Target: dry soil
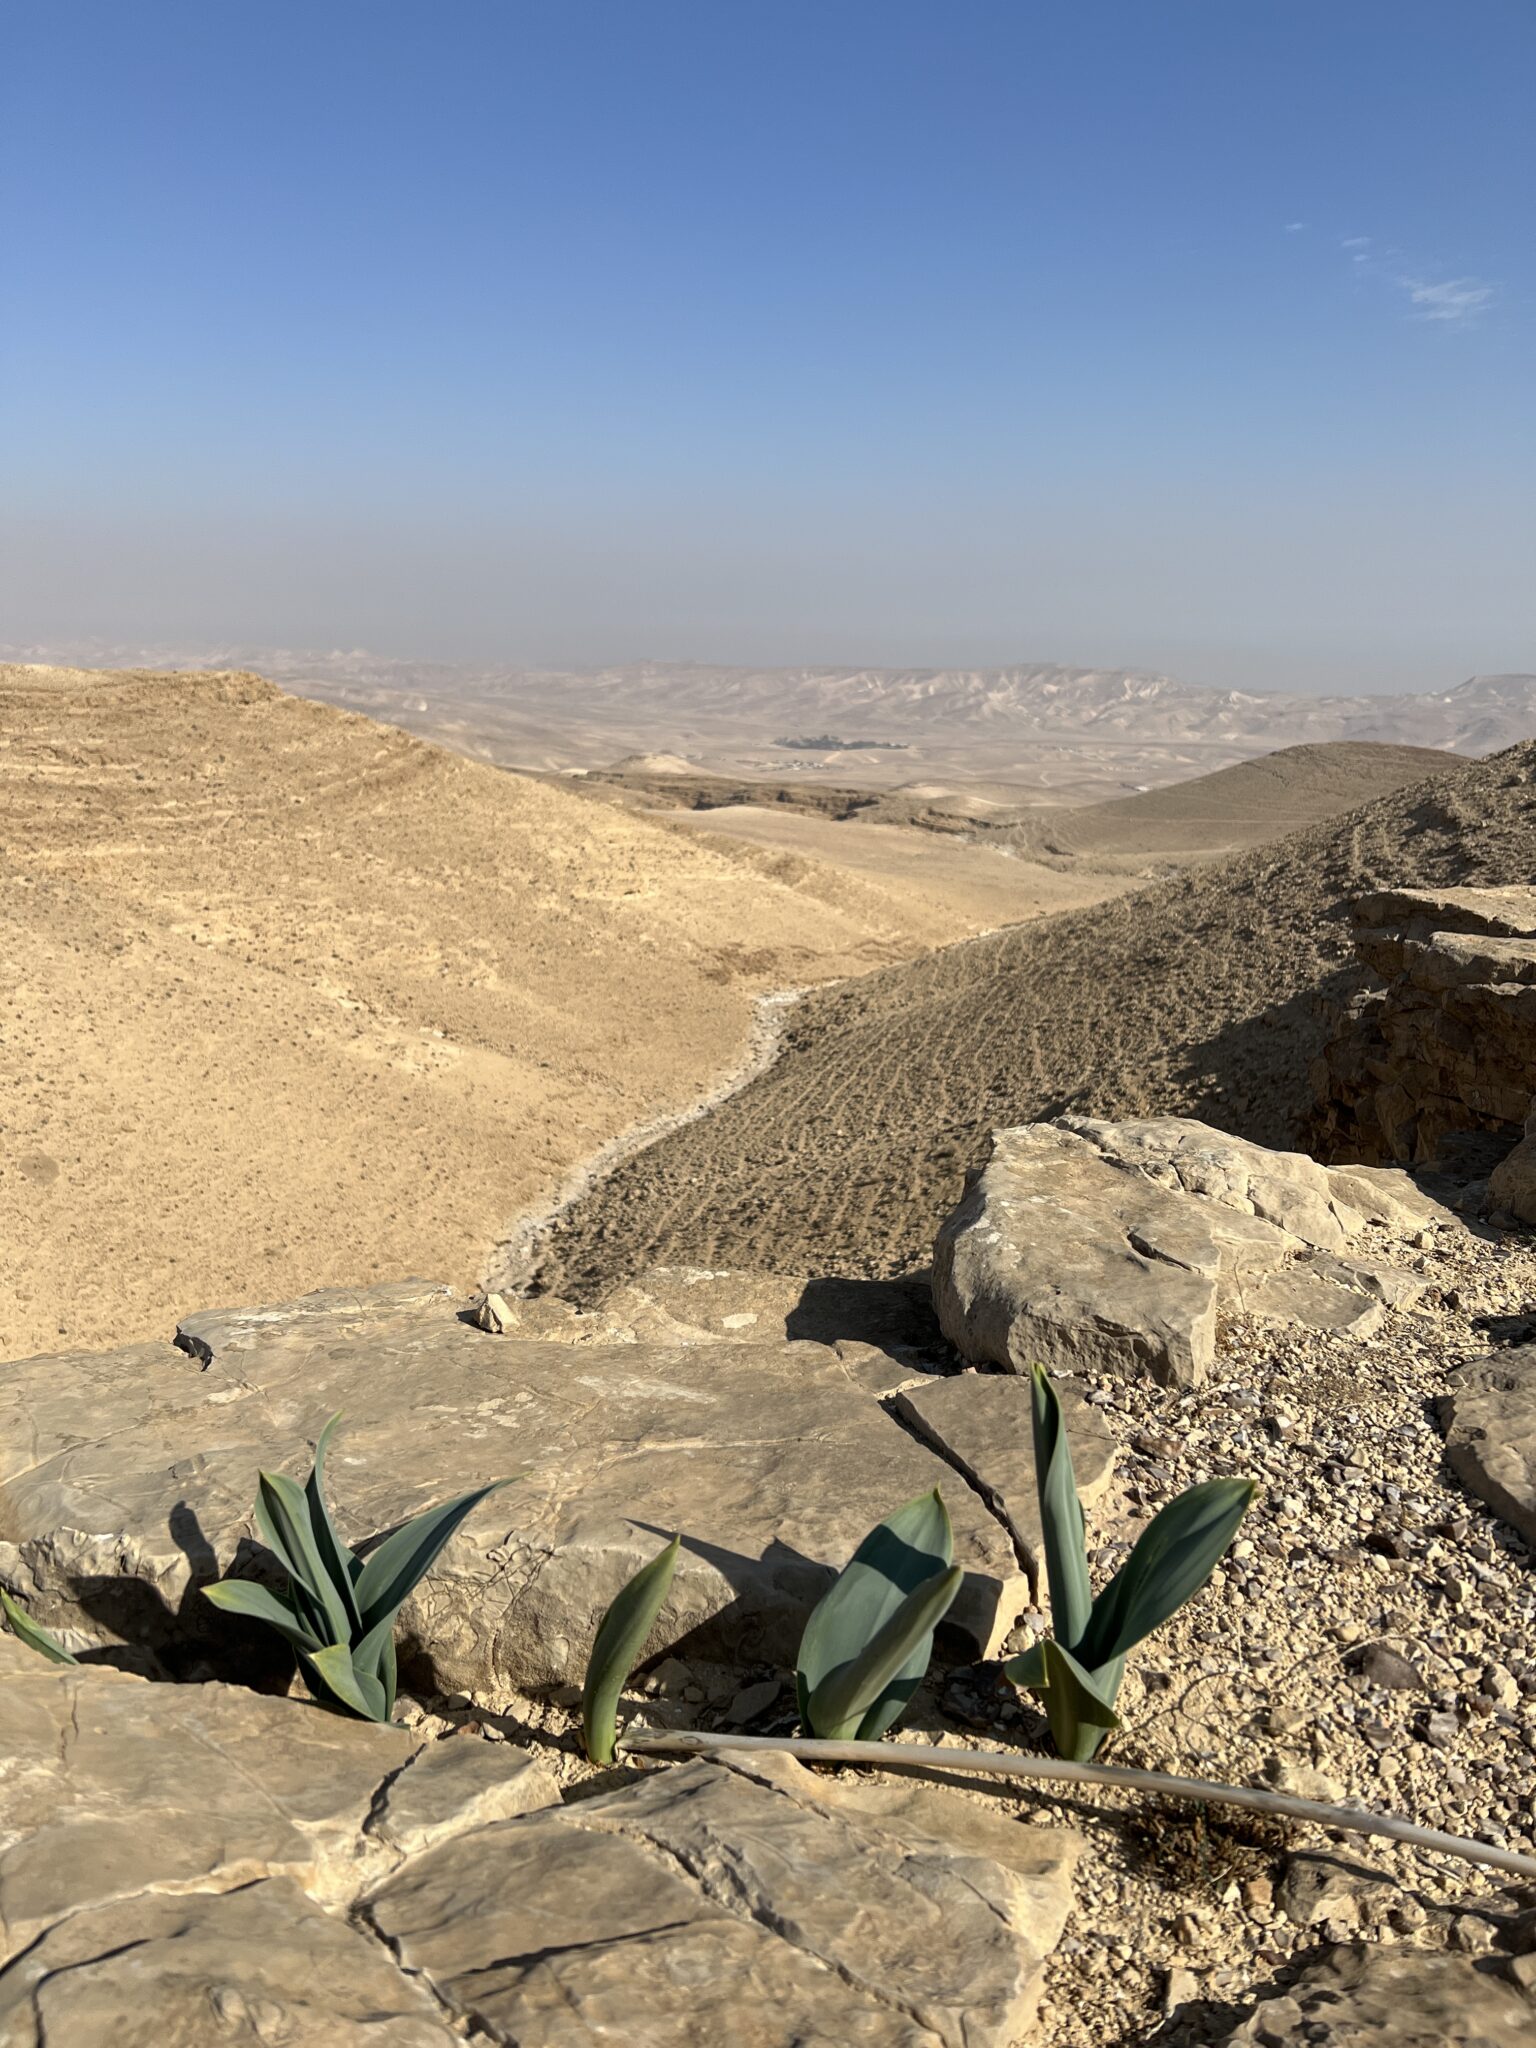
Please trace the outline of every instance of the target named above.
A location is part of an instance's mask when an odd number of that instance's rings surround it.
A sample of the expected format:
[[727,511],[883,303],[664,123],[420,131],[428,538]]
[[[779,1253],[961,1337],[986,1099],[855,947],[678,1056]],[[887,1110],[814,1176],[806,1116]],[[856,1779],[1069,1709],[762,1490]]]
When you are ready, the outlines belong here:
[[[0,1074],[0,1356],[166,1335],[180,1304],[279,1300],[313,1288],[423,1272],[471,1285],[518,1212],[549,1199],[571,1169],[633,1124],[691,1103],[745,1054],[756,995],[868,971],[975,928],[931,895],[779,850],[709,840],[449,753],[361,717],[290,697],[250,674],[160,675],[0,667]],[[1013,916],[1059,898],[1060,878],[1014,862]]]
[[1356,889],[1397,883],[1527,883],[1536,873],[1536,742],[1406,788],[1335,820],[1116,900],[980,939],[806,998],[790,1021],[778,1062],[710,1116],[633,1158],[564,1219],[547,1246],[546,1278],[562,1295],[587,1296],[648,1264],[761,1267],[788,1272],[892,1273],[919,1264],[992,1129],[1072,1111],[1098,1115],[1188,1114],[1269,1144],[1286,1144],[1310,1099],[1308,1067],[1325,1031],[1318,1000],[1354,980],[1346,901]]

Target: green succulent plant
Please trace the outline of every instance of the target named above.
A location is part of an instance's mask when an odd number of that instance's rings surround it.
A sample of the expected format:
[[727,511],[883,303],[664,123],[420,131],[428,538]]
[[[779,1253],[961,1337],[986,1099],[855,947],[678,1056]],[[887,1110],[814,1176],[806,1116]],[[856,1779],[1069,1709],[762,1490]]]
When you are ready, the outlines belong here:
[[674,1536],[666,1548],[634,1575],[617,1594],[599,1624],[585,1679],[582,1704],[584,1745],[590,1761],[602,1765],[614,1763],[616,1753],[618,1701],[624,1685],[670,1591],[680,1547],[680,1537]]
[[320,1433],[309,1478],[303,1489],[287,1475],[260,1472],[255,1518],[261,1534],[289,1579],[287,1598],[247,1579],[228,1579],[203,1587],[204,1596],[221,1610],[265,1623],[292,1644],[310,1692],[319,1700],[375,1722],[391,1719],[397,1686],[394,1626],[400,1608],[470,1512],[507,1480],[484,1485],[414,1517],[378,1542],[363,1560],[340,1538],[325,1497],[324,1459],[340,1415],[333,1415]]
[[0,1590],[0,1606],[12,1630],[22,1642],[45,1658],[61,1664],[76,1665],[79,1660],[62,1645],[50,1632],[32,1620],[23,1608],[4,1592]]
[[796,1680],[799,1716],[808,1735],[829,1739],[876,1740],[893,1726],[922,1680],[931,1658],[934,1631],[958,1592],[964,1573],[953,1565],[953,1529],[937,1488],[905,1504],[871,1531],[811,1615],[799,1647]]
[[1114,1710],[1129,1651],[1200,1591],[1229,1546],[1254,1494],[1254,1480],[1225,1478],[1192,1487],[1164,1506],[1146,1527],[1119,1571],[1095,1599],[1088,1569],[1084,1521],[1059,1399],[1043,1366],[1032,1373],[1034,1450],[1053,1635],[1003,1664],[1005,1675],[1043,1700],[1056,1750],[1070,1761],[1091,1762],[1105,1735],[1121,1725]]

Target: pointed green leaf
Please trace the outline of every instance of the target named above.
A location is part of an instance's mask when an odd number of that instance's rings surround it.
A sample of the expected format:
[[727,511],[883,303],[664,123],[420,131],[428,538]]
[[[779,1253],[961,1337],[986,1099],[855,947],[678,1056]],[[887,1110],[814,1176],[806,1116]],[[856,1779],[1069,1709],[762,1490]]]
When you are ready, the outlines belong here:
[[351,1656],[354,1669],[358,1672],[378,1679],[383,1685],[384,1676],[383,1669],[386,1653],[393,1643],[395,1621],[393,1615],[381,1621],[351,1644]]
[[319,1557],[330,1581],[339,1594],[348,1617],[350,1634],[354,1637],[362,1632],[362,1621],[354,1596],[353,1554],[336,1529],[325,1495],[324,1461],[330,1438],[342,1418],[339,1411],[329,1418],[317,1440],[311,1474],[305,1488],[310,1514],[310,1522]]
[[[368,1556],[353,1592],[365,1632],[392,1618],[465,1519],[484,1499],[511,1481],[501,1480],[474,1490],[420,1514],[385,1538]],[[336,1630],[338,1639],[347,1632],[343,1629]]]
[[261,1532],[291,1576],[302,1616],[326,1642],[347,1641],[351,1632],[346,1604],[325,1568],[316,1543],[307,1496],[297,1483],[285,1475],[260,1472],[256,1516]]
[[249,1580],[229,1579],[201,1587],[203,1597],[223,1611],[260,1621],[273,1628],[301,1650],[318,1651],[323,1645],[303,1621],[293,1607],[267,1588]]
[[925,1580],[912,1590],[862,1649],[823,1679],[810,1696],[810,1733],[829,1739],[876,1739],[862,1724],[866,1714],[886,1697],[892,1682],[920,1656],[924,1672],[931,1657],[934,1629],[952,1604],[964,1577],[961,1567],[954,1566]]
[[1091,1623],[1077,1653],[1092,1668],[1124,1655],[1202,1589],[1231,1542],[1253,1496],[1255,1481],[1225,1478],[1192,1487],[1162,1508],[1143,1532],[1123,1566],[1095,1603]]
[[596,1633],[584,1683],[582,1706],[584,1747],[591,1762],[610,1765],[615,1759],[617,1704],[624,1685],[656,1621],[670,1589],[680,1549],[680,1536],[675,1535],[665,1549],[629,1579],[606,1610]]
[[393,1628],[386,1638],[379,1658],[378,1675],[383,1689],[386,1719],[392,1718],[397,1696],[397,1659]]
[[[908,1502],[871,1530],[809,1618],[798,1651],[796,1685],[801,1723],[811,1728],[816,1690],[829,1675],[857,1657],[915,1589],[949,1568],[953,1555],[953,1533],[941,1495],[937,1488]],[[920,1683],[932,1648],[920,1641],[868,1712],[864,1724],[873,1739],[893,1725]]]
[[1032,1372],[1032,1411],[1035,1466],[1052,1621],[1057,1639],[1071,1649],[1079,1643],[1092,1613],[1092,1593],[1087,1561],[1085,1525],[1059,1399],[1045,1369],[1037,1363]]
[[381,1722],[386,1719],[384,1690],[378,1679],[355,1670],[348,1645],[336,1642],[314,1653],[303,1653],[300,1660],[308,1680],[318,1676],[319,1688],[312,1686],[320,1698],[334,1700],[364,1719]]
[[1091,1760],[1106,1733],[1120,1726],[1101,1673],[1088,1671],[1054,1639],[1048,1639],[1041,1645],[1047,1678],[1043,1697],[1054,1744],[1064,1759],[1083,1762]]
[[25,1610],[7,1594],[0,1590],[0,1606],[12,1630],[23,1643],[46,1659],[60,1664],[77,1665],[78,1659],[62,1646],[50,1632],[32,1620]]
[[1036,1643],[1026,1650],[1005,1661],[1002,1666],[1003,1675],[1016,1686],[1026,1690],[1043,1690],[1048,1683],[1042,1643]]

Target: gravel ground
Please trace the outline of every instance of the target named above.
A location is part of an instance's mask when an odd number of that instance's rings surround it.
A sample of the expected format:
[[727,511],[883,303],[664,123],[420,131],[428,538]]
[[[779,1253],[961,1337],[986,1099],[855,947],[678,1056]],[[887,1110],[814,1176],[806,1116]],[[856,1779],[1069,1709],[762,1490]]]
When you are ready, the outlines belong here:
[[[1115,1567],[1146,1518],[1183,1486],[1226,1473],[1253,1473],[1261,1488],[1231,1556],[1204,1593],[1133,1656],[1120,1701],[1125,1726],[1099,1760],[1273,1789],[1402,1815],[1424,1825],[1536,1853],[1536,1584],[1529,1548],[1467,1494],[1446,1466],[1434,1408],[1450,1371],[1536,1323],[1536,1239],[1454,1229],[1426,1235],[1410,1262],[1430,1284],[1417,1308],[1388,1312],[1380,1332],[1365,1341],[1240,1318],[1226,1324],[1212,1381],[1192,1394],[1109,1378],[1086,1384],[1124,1447],[1114,1483],[1090,1519],[1096,1584]],[[1472,1865],[1370,1839],[1214,1808],[1177,1807],[1105,1791],[1069,1799],[955,1778],[965,1796],[1013,1806],[1022,1820],[1075,1826],[1085,1839],[1076,1911],[1050,1964],[1034,2042],[1042,2048],[1186,2048],[1222,2037],[1249,2004],[1322,1942],[1368,1937],[1477,1951],[1498,1946],[1510,1917],[1536,1901]],[[1043,1720],[989,1668],[937,1666],[897,1739],[1047,1752]],[[746,1726],[757,1733],[792,1731],[792,1689],[773,1674],[669,1661],[646,1679],[643,1718],[658,1726]],[[572,1703],[509,1699],[502,1713],[440,1701],[448,1717],[549,1751],[570,1787],[614,1781],[581,1760]],[[1028,1614],[1019,1641],[1045,1619]]]

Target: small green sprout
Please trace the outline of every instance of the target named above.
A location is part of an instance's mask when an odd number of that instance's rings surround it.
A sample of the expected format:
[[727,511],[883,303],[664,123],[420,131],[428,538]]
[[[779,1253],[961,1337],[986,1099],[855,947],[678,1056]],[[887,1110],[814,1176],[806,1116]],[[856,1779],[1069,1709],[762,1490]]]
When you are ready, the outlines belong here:
[[617,1734],[617,1706],[621,1691],[660,1613],[670,1589],[680,1549],[680,1537],[674,1536],[667,1547],[632,1577],[618,1593],[600,1622],[587,1670],[582,1701],[584,1745],[590,1761],[603,1766],[615,1762]]
[[1089,1578],[1083,1509],[1078,1495],[1059,1399],[1043,1366],[1033,1369],[1033,1428],[1037,1484],[1054,1635],[1003,1664],[1009,1679],[1043,1698],[1055,1746],[1063,1758],[1091,1762],[1106,1733],[1121,1726],[1114,1709],[1129,1651],[1201,1590],[1229,1546],[1254,1494],[1254,1480],[1225,1478],[1192,1487],[1164,1506],[1148,1525],[1118,1573],[1095,1600]]
[[324,1457],[340,1415],[332,1415],[319,1436],[310,1477],[304,1489],[286,1475],[261,1472],[255,1516],[261,1534],[289,1579],[287,1598],[247,1579],[228,1579],[203,1587],[204,1596],[221,1610],[266,1623],[294,1646],[307,1686],[315,1698],[372,1721],[387,1722],[393,1713],[397,1683],[394,1626],[400,1608],[470,1512],[507,1480],[483,1486],[418,1515],[386,1536],[361,1560],[340,1538],[324,1495]]
[[875,1740],[891,1729],[921,1682],[931,1658],[934,1631],[958,1592],[964,1573],[952,1564],[954,1534],[938,1488],[913,1499],[872,1530],[811,1615],[800,1644],[796,1676],[799,1716],[808,1735],[830,1739]]

